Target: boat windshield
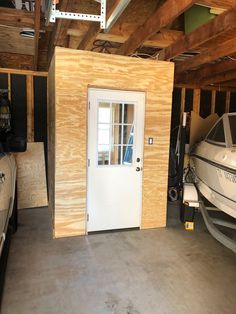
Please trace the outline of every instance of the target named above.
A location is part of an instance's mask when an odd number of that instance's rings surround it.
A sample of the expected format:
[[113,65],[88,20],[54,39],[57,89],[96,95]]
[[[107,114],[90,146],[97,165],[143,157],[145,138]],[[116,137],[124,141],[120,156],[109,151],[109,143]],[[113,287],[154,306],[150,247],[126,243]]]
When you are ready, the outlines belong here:
[[232,141],[233,145],[236,145],[236,115],[229,115],[229,121],[231,133]]
[[208,135],[206,140],[212,143],[213,144],[218,145],[225,146],[225,137],[223,121],[221,118],[218,122]]

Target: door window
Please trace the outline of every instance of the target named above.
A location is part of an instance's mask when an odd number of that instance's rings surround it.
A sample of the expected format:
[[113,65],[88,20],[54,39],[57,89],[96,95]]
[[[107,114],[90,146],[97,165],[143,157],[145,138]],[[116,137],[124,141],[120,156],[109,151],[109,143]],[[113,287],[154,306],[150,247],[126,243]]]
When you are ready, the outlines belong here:
[[134,104],[121,103],[117,103],[99,102],[98,111],[98,140],[97,144],[98,154],[98,159],[97,163],[99,166],[108,165],[132,165],[133,159],[134,128]]

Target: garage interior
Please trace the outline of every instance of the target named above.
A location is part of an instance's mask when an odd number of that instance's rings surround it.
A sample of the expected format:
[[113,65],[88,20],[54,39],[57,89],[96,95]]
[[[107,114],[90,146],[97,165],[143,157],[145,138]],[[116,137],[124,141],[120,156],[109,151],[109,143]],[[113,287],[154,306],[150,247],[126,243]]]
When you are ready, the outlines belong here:
[[[236,112],[236,0],[103,0],[17,1],[3,0],[0,5],[0,96],[9,99],[13,134],[27,139],[27,151],[13,154],[17,164],[17,201],[18,229],[5,243],[0,262],[0,277],[2,294],[1,313],[62,313],[97,314],[114,313],[118,314],[187,313],[234,313],[236,308],[236,257],[234,252],[215,239],[207,227],[201,209],[189,211],[183,205],[183,170],[185,162],[177,169],[178,187],[171,185],[172,152],[176,157],[176,149],[181,132],[179,127],[187,113],[188,119],[198,119],[202,124],[209,120],[208,132],[213,125],[210,117]],[[224,226],[219,227],[224,235],[236,240],[235,227],[229,229]],[[235,217],[226,217],[227,223],[235,225]],[[226,215],[220,211],[215,214],[217,220]],[[192,141],[191,131],[183,145]],[[202,134],[199,129],[195,136],[200,142]],[[235,169],[236,156],[232,162]],[[174,198],[170,191],[177,192]]]

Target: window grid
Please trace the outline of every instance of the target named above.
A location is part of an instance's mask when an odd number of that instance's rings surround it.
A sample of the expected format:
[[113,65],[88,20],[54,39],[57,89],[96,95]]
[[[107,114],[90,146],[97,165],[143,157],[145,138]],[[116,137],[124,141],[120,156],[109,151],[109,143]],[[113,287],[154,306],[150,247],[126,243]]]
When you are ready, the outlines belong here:
[[[128,148],[126,147],[130,147],[132,150],[133,148],[133,143],[129,145],[129,139],[126,139],[124,144],[124,128],[130,126],[130,132],[129,137],[132,135],[134,138],[134,125],[130,123],[125,123],[125,114],[124,109],[125,105],[132,105],[133,109],[133,120],[134,118],[134,105],[132,104],[119,103],[122,107],[121,108],[121,123],[113,122],[113,112],[112,107],[118,103],[116,103],[109,102],[109,110],[110,108],[109,122],[100,122],[98,118],[98,130],[100,130],[99,126],[102,125],[109,125],[109,145],[103,145],[98,144],[100,140],[97,140],[97,143],[98,147],[102,145],[103,146],[109,146],[108,157],[109,155],[108,165],[115,165],[117,164],[112,164],[111,161],[112,148],[119,147],[121,147],[119,154],[119,157],[117,165],[126,165],[128,164],[124,162],[124,146],[126,150]],[[119,144],[115,144],[115,140],[113,137],[114,127],[116,126],[120,126],[121,128],[121,137],[120,142]],[[99,160],[99,151],[98,149],[97,156],[97,163],[100,167]],[[98,116],[99,118],[99,107],[98,105]],[[133,159],[133,153],[132,155],[132,161]],[[101,104],[99,101],[99,105]]]

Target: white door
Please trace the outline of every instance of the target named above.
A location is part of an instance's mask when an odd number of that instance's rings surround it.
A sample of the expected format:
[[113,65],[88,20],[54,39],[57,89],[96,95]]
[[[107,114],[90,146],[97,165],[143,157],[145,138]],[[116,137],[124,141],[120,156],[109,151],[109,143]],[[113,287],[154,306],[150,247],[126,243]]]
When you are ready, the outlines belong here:
[[93,231],[140,227],[142,203],[142,179],[144,128],[145,93],[138,92],[98,89],[89,88],[88,138],[88,177],[87,208],[88,218],[87,231]]

